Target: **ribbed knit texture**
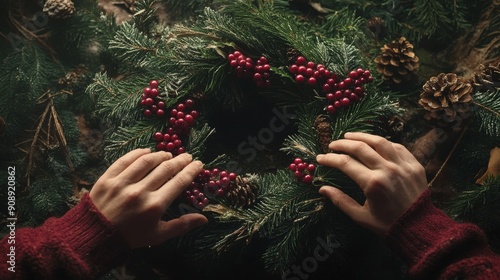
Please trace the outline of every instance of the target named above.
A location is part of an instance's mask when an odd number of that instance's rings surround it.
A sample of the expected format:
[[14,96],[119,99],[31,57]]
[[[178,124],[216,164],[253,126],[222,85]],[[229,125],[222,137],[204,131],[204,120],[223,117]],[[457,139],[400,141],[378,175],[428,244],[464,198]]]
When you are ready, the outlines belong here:
[[406,211],[392,227],[386,237],[387,243],[401,258],[409,267],[409,274],[414,279],[500,279],[500,257],[494,254],[488,246],[486,238],[482,231],[477,226],[470,224],[461,224],[454,221],[443,212],[434,206],[431,201],[430,191],[426,190],[410,209]]
[[[16,229],[16,244],[8,244],[5,237],[0,243],[1,252],[0,259],[0,279],[95,279],[100,275],[119,265],[125,261],[130,251],[128,246],[116,229],[98,210],[86,194],[82,199],[80,203],[60,218],[50,218],[41,226],[37,228],[28,228]],[[7,254],[9,246],[15,246],[16,260],[15,272],[8,271]]]

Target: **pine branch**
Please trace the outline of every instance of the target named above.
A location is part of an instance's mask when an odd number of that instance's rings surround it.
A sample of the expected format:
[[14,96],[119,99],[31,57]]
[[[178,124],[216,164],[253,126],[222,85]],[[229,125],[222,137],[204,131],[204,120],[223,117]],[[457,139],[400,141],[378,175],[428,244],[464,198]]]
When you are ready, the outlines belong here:
[[496,139],[500,138],[500,91],[494,92],[475,93],[473,103],[477,106],[477,110],[474,111],[476,119],[475,121],[479,124],[477,129],[481,132],[484,133],[488,136]]
[[105,148],[105,157],[109,162],[113,162],[126,153],[134,149],[141,147],[148,147],[154,150],[154,144],[151,140],[153,134],[157,131],[161,131],[164,125],[152,125],[150,121],[137,121],[133,126],[119,127],[108,135]]

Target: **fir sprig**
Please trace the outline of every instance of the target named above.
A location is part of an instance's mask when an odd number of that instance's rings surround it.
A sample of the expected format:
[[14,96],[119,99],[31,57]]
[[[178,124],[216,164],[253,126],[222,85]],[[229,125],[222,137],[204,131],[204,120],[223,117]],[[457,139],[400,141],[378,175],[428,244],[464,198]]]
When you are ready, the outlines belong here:
[[479,131],[494,139],[500,139],[500,89],[495,92],[491,92],[489,91],[475,94],[474,97],[473,103],[477,106],[474,112],[478,126]]

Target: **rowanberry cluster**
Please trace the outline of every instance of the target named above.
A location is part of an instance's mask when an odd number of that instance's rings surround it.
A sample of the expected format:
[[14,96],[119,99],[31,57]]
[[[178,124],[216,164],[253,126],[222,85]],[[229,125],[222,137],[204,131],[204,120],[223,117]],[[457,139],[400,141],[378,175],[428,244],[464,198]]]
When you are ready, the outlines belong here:
[[301,159],[302,158],[295,158],[293,163],[289,164],[289,169],[293,172],[298,181],[303,183],[310,184],[312,183],[314,178],[313,177],[316,166],[313,164],[309,164]]
[[171,109],[170,113],[169,124],[164,133],[160,132],[155,132],[153,135],[153,139],[157,142],[156,149],[158,151],[162,150],[170,152],[174,155],[177,155],[185,152],[181,138],[188,133],[190,127],[192,127],[199,115],[198,111],[193,110],[194,102],[192,99],[188,99],[183,103],[177,104],[175,108]]
[[229,54],[227,58],[230,64],[230,66],[234,68],[238,77],[241,78],[253,78],[253,79],[258,87],[270,87],[270,70],[271,68],[266,57],[263,56],[259,58],[256,65],[254,63],[252,59],[244,55],[239,51],[235,51]]
[[199,209],[203,209],[209,202],[209,197],[221,197],[223,196],[234,187],[237,174],[224,170],[220,170],[217,168],[213,168],[212,170],[204,169],[201,171],[185,192],[185,196],[191,205]]
[[289,69],[291,73],[295,74],[295,81],[300,84],[306,84],[312,87],[325,82],[329,79],[334,78],[335,80],[335,75],[323,65],[321,64],[316,64],[311,61],[307,61],[305,57],[299,56],[296,60],[295,64],[291,65]]
[[365,70],[361,68],[350,72],[348,77],[346,77],[343,81],[330,79],[323,86],[323,92],[326,93],[326,97],[328,104],[326,109],[329,114],[333,114],[340,108],[351,106],[352,103],[360,101],[365,95],[365,90],[363,86],[374,81],[369,70]]
[[149,86],[144,88],[140,103],[141,106],[145,107],[143,112],[144,116],[149,117],[155,115],[162,118],[165,114],[165,102],[158,98],[159,94],[158,85],[158,80],[153,80],[149,82]]

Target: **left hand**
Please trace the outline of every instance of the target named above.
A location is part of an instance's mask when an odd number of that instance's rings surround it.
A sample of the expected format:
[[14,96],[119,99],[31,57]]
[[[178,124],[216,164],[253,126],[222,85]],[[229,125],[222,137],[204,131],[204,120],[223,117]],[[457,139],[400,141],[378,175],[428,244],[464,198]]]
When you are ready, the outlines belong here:
[[203,164],[199,161],[192,161],[192,156],[188,154],[182,154],[172,159],[171,153],[161,152],[152,152],[148,149],[136,149],[126,154],[111,165],[95,184],[90,193],[90,197],[94,204],[108,220],[117,227],[132,249],[159,244],[169,239],[186,233],[192,229],[207,222],[207,218],[200,214],[188,214],[169,221],[162,221],[161,218],[164,212],[174,200],[194,179],[202,169]]

